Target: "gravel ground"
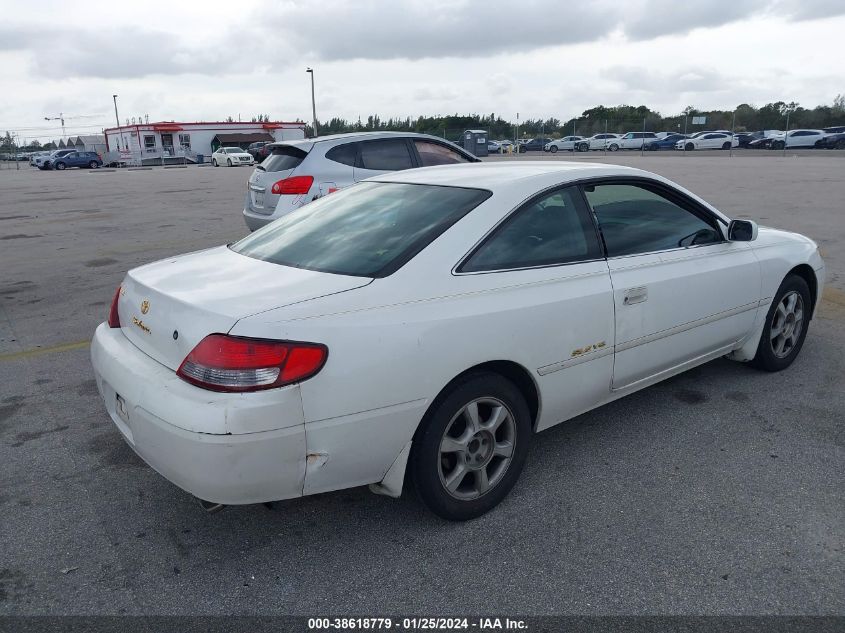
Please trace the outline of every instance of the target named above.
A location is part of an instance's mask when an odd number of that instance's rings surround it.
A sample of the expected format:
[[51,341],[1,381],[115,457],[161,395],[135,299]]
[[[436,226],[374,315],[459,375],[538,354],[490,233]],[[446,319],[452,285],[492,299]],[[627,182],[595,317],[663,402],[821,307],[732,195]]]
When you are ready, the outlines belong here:
[[200,168],[85,173],[0,170],[0,614],[387,614],[391,613],[648,614],[845,614],[845,524],[843,422],[845,415],[845,164],[833,153],[794,157],[700,154],[684,157],[590,154],[585,158],[638,166],[665,175],[710,200],[729,215],[806,233],[820,243],[829,268],[828,288],[799,360],[786,372],[768,375],[725,360],[715,361],[539,434],[520,482],[499,509],[469,524],[445,523],[430,515],[411,494],[394,501],[360,488],[264,506],[247,506],[206,516],[190,497],[143,465],[112,426],[97,395],[86,344],[127,268],[166,256],[231,241],[246,233],[239,211],[249,170]]

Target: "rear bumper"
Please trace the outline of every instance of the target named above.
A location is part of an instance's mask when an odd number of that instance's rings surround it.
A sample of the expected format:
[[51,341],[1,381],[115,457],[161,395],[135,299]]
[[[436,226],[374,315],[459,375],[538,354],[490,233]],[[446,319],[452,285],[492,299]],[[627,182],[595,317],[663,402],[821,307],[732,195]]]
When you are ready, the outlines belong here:
[[[139,350],[120,331],[101,324],[97,329],[90,348],[98,388],[110,417],[127,442],[143,460],[168,480],[197,497],[221,504],[247,504],[302,496],[304,483],[306,446],[299,388],[273,390],[251,394],[219,394],[196,388],[181,380],[174,373]],[[267,415],[278,429],[244,432],[250,423],[261,429],[267,429]],[[220,432],[220,419],[237,431]],[[118,413],[118,394],[125,404],[124,412]],[[218,432],[203,432],[204,426]]]
[[246,206],[243,211],[244,220],[248,228],[252,231],[259,229],[273,221],[273,216],[269,215],[259,214],[252,211]]

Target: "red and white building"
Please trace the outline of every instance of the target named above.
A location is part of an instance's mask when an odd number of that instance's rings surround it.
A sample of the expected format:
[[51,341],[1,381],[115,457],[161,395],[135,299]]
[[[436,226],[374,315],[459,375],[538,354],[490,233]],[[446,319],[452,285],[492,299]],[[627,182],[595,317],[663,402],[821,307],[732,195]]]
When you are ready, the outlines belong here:
[[305,137],[305,123],[299,122],[174,122],[162,122],[140,123],[105,129],[106,151],[128,153],[137,158],[146,159],[174,156],[194,156],[198,154],[208,156],[220,146],[240,146],[246,148],[251,142],[300,139]]

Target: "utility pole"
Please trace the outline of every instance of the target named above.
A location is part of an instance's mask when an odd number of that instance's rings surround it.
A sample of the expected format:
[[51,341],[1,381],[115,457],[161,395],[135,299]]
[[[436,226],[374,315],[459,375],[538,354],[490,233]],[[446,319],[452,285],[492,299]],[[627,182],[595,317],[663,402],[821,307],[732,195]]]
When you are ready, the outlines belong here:
[[[118,95],[114,94],[113,97],[116,122],[117,127],[120,128],[120,124],[119,119],[117,104],[116,100]],[[120,144],[121,138],[120,129],[118,129],[118,152],[121,148],[121,142]],[[129,149],[126,146],[125,149]]]
[[312,68],[308,67],[305,71],[310,74],[311,78],[311,85],[312,107],[313,127],[314,137],[318,136],[317,122],[316,111],[315,99],[314,76],[314,72]]
[[62,132],[62,139],[64,140],[66,136],[65,131],[65,122],[63,114],[61,111],[58,117],[44,117],[44,120],[49,121],[54,120],[58,120],[61,122]]

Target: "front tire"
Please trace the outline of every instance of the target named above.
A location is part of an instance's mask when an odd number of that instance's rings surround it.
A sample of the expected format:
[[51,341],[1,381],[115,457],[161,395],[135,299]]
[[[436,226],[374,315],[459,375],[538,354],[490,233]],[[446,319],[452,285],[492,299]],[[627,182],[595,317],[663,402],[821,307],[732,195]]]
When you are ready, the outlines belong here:
[[693,143],[687,143],[685,146],[685,150],[688,151],[694,151],[695,147]]
[[549,150],[551,153],[555,153],[558,151],[558,147],[554,145],[552,145]]
[[725,150],[730,150],[731,148],[731,143],[729,142],[725,142],[724,144],[723,142],[722,149]]
[[780,371],[790,366],[800,351],[806,336],[812,306],[810,291],[806,281],[798,275],[790,275],[782,283],[778,290],[767,314],[757,351],[752,363],[757,368],[768,371]]
[[217,167],[219,166],[217,161],[216,159],[212,159],[212,163],[213,167]]
[[232,161],[231,159],[227,159],[227,165],[228,167],[232,167]]
[[67,168],[66,167],[65,163],[61,162],[59,162],[55,164],[55,169],[58,170],[64,170]]
[[483,515],[501,502],[517,481],[526,460],[532,431],[530,412],[523,396],[513,383],[498,374],[486,372],[471,375],[441,396],[426,416],[414,442],[409,467],[419,497],[432,512],[447,520],[464,521]]

